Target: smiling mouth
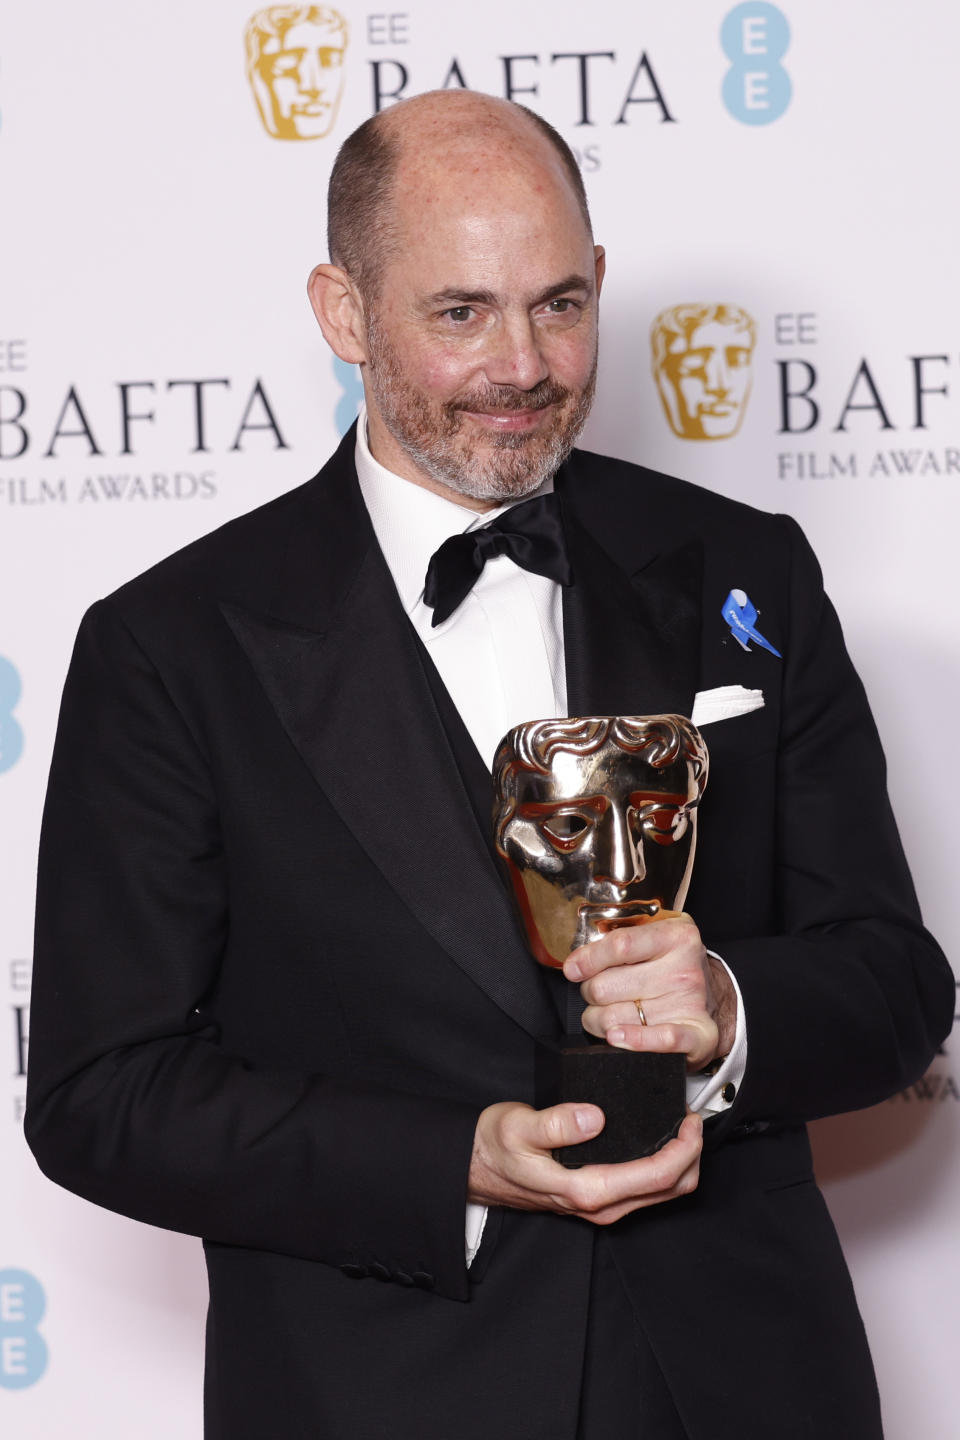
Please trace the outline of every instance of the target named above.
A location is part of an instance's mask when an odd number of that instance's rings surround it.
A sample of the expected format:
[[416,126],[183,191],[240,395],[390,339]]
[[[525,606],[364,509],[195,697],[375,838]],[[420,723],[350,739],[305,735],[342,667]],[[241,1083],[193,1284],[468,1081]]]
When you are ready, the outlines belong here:
[[495,431],[520,432],[534,428],[551,406],[547,404],[542,406],[505,410],[462,410],[460,414],[465,414],[478,423]]

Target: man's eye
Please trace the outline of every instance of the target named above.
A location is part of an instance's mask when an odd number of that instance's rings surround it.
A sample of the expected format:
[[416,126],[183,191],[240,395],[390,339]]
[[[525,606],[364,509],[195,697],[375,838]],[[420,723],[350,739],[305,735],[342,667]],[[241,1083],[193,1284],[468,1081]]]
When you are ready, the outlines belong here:
[[560,318],[574,322],[578,319],[582,308],[576,301],[568,297],[557,297],[546,304],[542,313],[547,317]]
[[445,316],[455,323],[459,324],[464,323],[470,319],[474,313],[471,306],[462,305],[451,308],[444,312]]

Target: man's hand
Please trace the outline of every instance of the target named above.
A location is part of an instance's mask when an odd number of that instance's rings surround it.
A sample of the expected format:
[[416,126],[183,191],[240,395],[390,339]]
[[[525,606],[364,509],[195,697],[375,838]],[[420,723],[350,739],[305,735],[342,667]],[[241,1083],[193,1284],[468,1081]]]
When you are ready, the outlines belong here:
[[[621,928],[573,952],[563,967],[567,979],[579,982],[587,1007],[581,1020],[586,1031],[625,1049],[686,1053],[690,1070],[697,1071],[732,1048],[736,1026],[736,993],[724,967],[707,954],[695,923],[684,913],[646,924]],[[612,1165],[589,1165],[570,1171],[552,1159],[551,1150],[594,1137],[603,1127],[603,1113],[596,1105],[565,1103],[540,1111],[519,1103],[501,1103],[484,1109],[478,1121],[469,1179],[469,1200],[480,1203],[574,1215],[597,1224],[610,1224],[634,1210],[690,1193],[698,1183],[703,1124],[698,1116],[687,1115],[676,1138],[651,1157]],[[636,1001],[642,1004],[646,1025],[640,1022]]]
[[[733,1048],[736,1024],[736,994],[724,967],[707,954],[695,922],[684,913],[650,923],[620,928],[573,952],[564,964],[564,973],[570,981],[581,981],[581,992],[588,1005],[581,1020],[585,1030],[615,1046],[637,1050],[686,1053],[690,1072],[696,1072]],[[641,1003],[646,1024],[642,1024],[636,1003]]]
[[603,1128],[603,1112],[595,1105],[566,1103],[538,1111],[522,1103],[506,1102],[488,1107],[479,1115],[469,1176],[468,1198],[475,1203],[573,1215],[599,1225],[610,1224],[633,1211],[690,1193],[697,1187],[703,1126],[698,1116],[687,1115],[677,1136],[651,1157],[617,1164],[585,1166],[578,1170],[567,1169],[552,1158],[550,1150],[592,1138]]

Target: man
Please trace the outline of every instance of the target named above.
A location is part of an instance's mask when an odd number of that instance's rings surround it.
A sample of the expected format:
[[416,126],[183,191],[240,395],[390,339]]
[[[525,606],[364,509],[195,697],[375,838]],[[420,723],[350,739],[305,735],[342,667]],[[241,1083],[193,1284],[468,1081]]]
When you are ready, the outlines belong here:
[[[534,116],[502,101],[455,91],[412,99],[368,122],[345,145],[330,184],[331,259],[310,276],[311,301],[334,352],[362,367],[367,413],[316,480],[181,552],[95,607],[85,619],[66,690],[44,825],[27,1134],[46,1172],[100,1204],[205,1238],[210,1284],[206,1409],[211,1440],[399,1437],[403,1440],[589,1440],[880,1435],[875,1385],[849,1281],[811,1172],[805,1118],[875,1101],[920,1074],[953,1013],[952,977],[920,923],[885,798],[880,748],[812,557],[794,525],[622,463],[568,452],[590,407],[602,269],[573,157]],[[739,683],[765,704],[707,727],[712,759],[689,915],[611,934],[570,956],[563,975],[534,965],[491,853],[488,764],[507,725],[546,714],[692,713],[695,698]],[[573,999],[588,1032],[624,1046],[686,1053],[693,1113],[658,1155],[616,1166],[564,1170],[548,1152],[599,1132],[603,1118],[590,1104],[532,1109],[534,1038],[561,1031]],[[781,658],[724,644],[721,608],[733,582],[746,587]],[[442,592],[432,551],[472,527],[483,574],[460,600]],[[560,578],[527,573],[514,560],[547,547]],[[509,506],[532,494],[538,535]]]

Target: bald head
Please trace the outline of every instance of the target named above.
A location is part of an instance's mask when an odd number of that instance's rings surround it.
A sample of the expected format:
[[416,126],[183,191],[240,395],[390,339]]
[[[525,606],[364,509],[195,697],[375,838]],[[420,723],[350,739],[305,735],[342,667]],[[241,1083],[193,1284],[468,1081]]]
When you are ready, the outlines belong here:
[[399,190],[408,196],[419,191],[429,203],[441,176],[485,177],[510,171],[532,186],[563,187],[571,194],[588,233],[592,234],[585,190],[575,156],[560,135],[541,117],[515,103],[465,90],[434,91],[400,103],[365,121],[343,144],[334,164],[328,190],[328,241],[331,260],[347,272],[368,301],[377,297],[387,262],[403,243],[395,199]]

